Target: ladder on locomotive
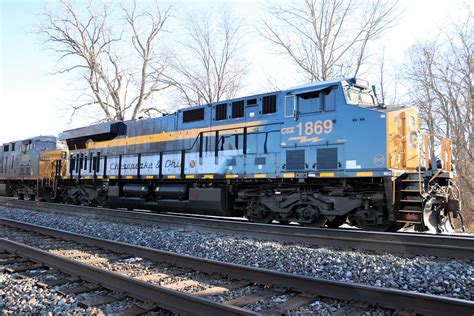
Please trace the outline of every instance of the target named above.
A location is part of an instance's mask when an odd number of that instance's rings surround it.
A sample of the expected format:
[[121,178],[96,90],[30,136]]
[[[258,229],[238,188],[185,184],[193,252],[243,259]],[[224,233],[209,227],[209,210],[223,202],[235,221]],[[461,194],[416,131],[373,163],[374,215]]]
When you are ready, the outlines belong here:
[[405,178],[401,179],[400,192],[400,202],[399,217],[396,221],[400,223],[417,224],[422,224],[423,218],[423,211],[425,202],[424,191],[423,187],[424,183],[423,175],[417,171],[413,173],[407,173]]

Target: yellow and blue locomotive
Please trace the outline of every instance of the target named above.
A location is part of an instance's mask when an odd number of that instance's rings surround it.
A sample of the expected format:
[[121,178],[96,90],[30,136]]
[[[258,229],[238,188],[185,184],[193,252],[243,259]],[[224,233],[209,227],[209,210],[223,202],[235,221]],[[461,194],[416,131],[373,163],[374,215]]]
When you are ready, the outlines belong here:
[[[453,176],[450,141],[442,137],[439,158],[435,157],[427,139],[419,130],[419,117],[416,108],[387,108],[378,104],[374,92],[366,81],[354,78],[312,84],[281,91],[255,95],[188,108],[157,118],[104,123],[63,132],[58,138],[66,142],[69,150],[67,158],[51,161],[55,174],[50,183],[57,183],[54,187],[41,188],[48,198],[72,203],[118,207],[229,216],[244,216],[255,222],[296,222],[304,225],[337,227],[346,222],[364,229],[391,231],[413,224],[419,230],[445,231],[450,229],[450,216],[458,216],[459,203]],[[0,194],[12,191],[8,178],[4,177]]]

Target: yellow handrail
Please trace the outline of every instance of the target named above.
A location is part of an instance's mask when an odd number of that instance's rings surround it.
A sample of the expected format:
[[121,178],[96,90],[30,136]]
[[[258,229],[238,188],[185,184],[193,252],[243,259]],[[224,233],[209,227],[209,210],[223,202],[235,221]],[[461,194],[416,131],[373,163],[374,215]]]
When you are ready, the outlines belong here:
[[452,144],[451,140],[446,137],[436,134],[429,134],[421,133],[422,135],[423,142],[422,146],[421,155],[424,156],[425,164],[425,168],[429,168],[431,163],[430,146],[430,138],[437,136],[440,140],[440,154],[439,156],[443,164],[443,169],[447,171],[452,171]]

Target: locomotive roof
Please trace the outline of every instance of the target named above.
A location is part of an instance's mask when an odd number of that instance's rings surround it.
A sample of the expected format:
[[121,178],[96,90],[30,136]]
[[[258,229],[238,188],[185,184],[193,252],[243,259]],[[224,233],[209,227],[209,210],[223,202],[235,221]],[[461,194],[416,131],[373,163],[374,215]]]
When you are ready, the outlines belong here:
[[[162,116],[171,116],[188,109],[191,107],[200,107],[211,106],[217,103],[223,103],[255,98],[262,96],[267,95],[278,93],[300,93],[305,92],[305,90],[311,89],[311,91],[317,90],[321,90],[334,85],[342,83],[344,80],[349,82],[355,80],[355,78],[342,78],[321,82],[313,83],[297,86],[282,90],[276,91],[272,91],[263,93],[244,96],[226,100],[223,100],[209,104],[190,106],[184,107],[168,114]],[[111,124],[116,123],[121,121],[114,121],[112,122],[104,122],[91,125],[87,126],[88,132],[90,134],[97,134],[106,133],[110,132],[110,128]],[[80,133],[84,133],[84,127],[80,127],[72,129],[66,130],[58,136],[60,140],[62,140],[76,136],[78,137]]]
[[[360,84],[359,79],[355,77],[350,77],[312,83],[288,88],[283,90],[262,93],[243,96],[231,99],[223,100],[207,104],[191,106],[187,106],[170,113],[165,114],[161,117],[153,118],[151,119],[161,119],[169,117],[170,119],[178,114],[191,108],[206,107],[210,107],[216,104],[255,99],[263,96],[274,95],[279,93],[288,94],[294,94],[298,95],[302,93],[319,91],[339,85],[346,86]],[[129,120],[125,121],[118,121],[104,122],[67,130],[59,134],[59,140],[63,140],[87,137],[95,135],[114,134],[118,134],[122,126],[125,122],[138,120]],[[378,105],[369,108],[371,108],[378,111],[385,112],[393,111],[399,109],[393,107],[383,108]],[[366,83],[365,88],[370,89],[367,81],[361,80]]]
[[12,143],[30,141],[37,141],[35,140],[44,141],[52,141],[56,142],[56,136],[50,135],[39,135],[41,136],[37,136],[29,138],[19,140],[11,141],[3,143],[3,145],[6,145]]

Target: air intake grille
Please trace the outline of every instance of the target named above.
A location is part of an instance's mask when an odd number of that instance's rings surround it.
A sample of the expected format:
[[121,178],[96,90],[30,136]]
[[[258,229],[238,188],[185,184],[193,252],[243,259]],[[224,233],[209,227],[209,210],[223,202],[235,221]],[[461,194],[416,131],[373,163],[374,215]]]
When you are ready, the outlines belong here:
[[317,168],[321,170],[333,169],[337,169],[337,164],[338,160],[337,153],[337,148],[325,148],[323,149],[318,149],[317,152]]
[[232,102],[232,118],[237,118],[244,117],[244,101],[235,101],[237,102]]
[[220,104],[216,105],[215,114],[215,120],[217,121],[221,120],[225,120],[227,117],[227,104],[223,103],[225,104]]
[[262,100],[263,105],[262,110],[262,114],[276,113],[276,95],[269,95],[271,96],[267,96],[263,97],[263,102]]
[[305,151],[303,150],[289,150],[287,151],[286,152],[286,170],[292,171],[295,170],[304,170],[305,168]]

